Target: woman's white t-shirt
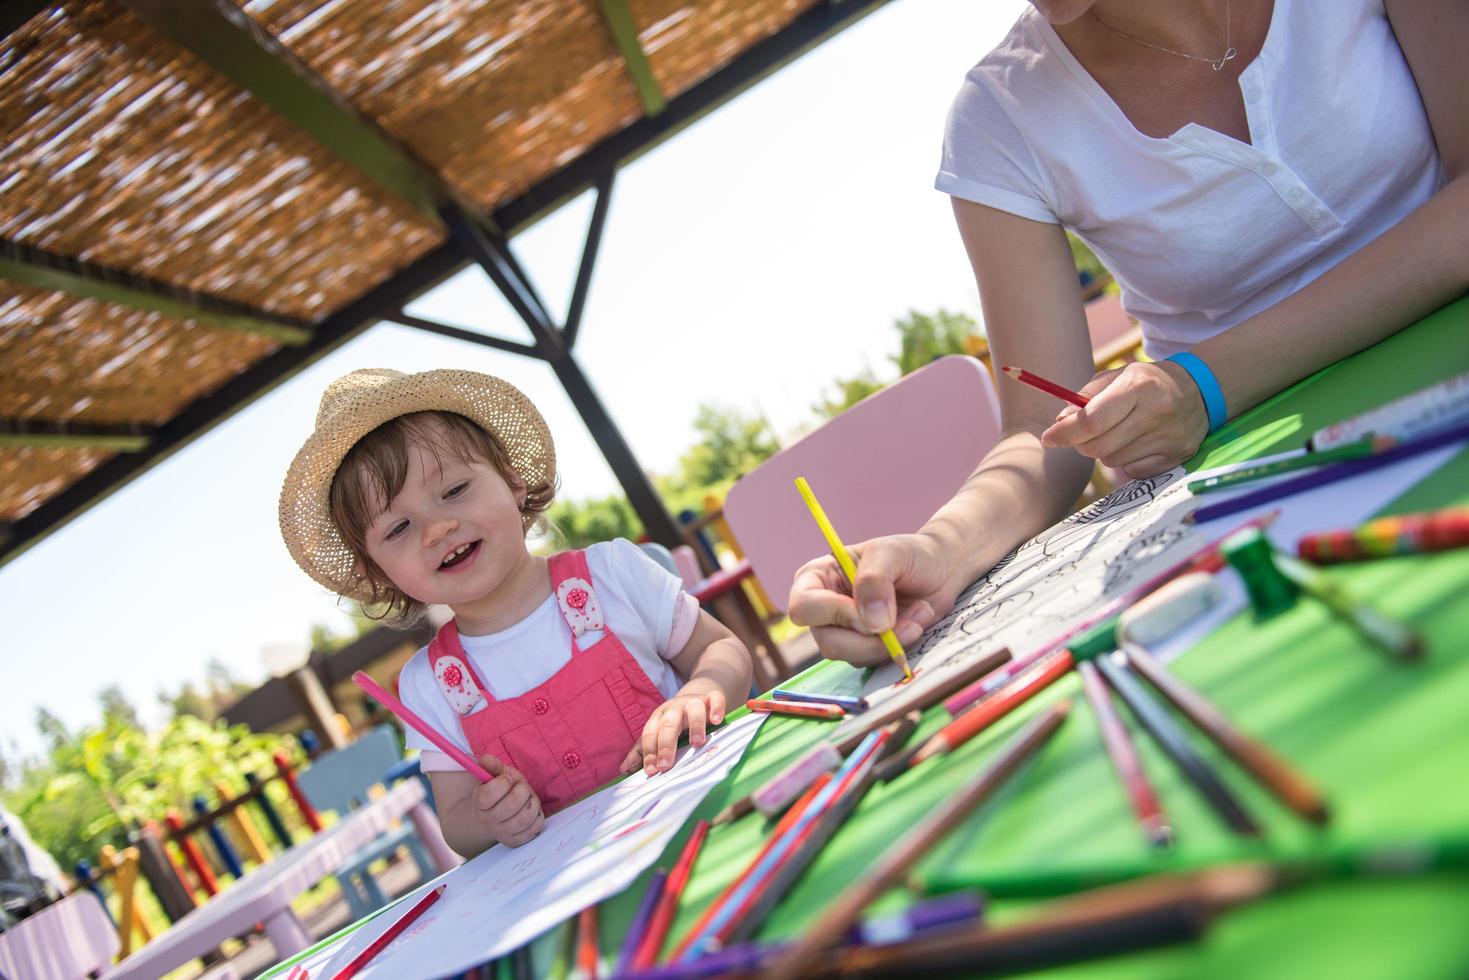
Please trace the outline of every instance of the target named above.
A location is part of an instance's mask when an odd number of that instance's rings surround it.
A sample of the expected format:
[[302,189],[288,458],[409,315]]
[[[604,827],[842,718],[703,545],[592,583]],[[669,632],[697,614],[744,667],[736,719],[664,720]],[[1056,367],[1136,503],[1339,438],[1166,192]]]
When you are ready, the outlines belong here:
[[1040,222],[1059,222],[1083,239],[1119,281],[1124,309],[1141,323],[1149,356],[1162,357],[1184,350],[1278,303],[1375,238],[1425,201],[1444,181],[1433,138],[1417,88],[1379,0],[1277,0],[1262,51],[1238,79],[1249,125],[1250,144],[1190,122],[1166,139],[1142,135],[1037,12],[1027,9],[1001,44],[970,71],[950,111],[936,187],[946,193]]
[[[683,683],[667,660],[682,651],[698,615],[698,602],[683,590],[682,582],[628,541],[619,539],[590,545],[586,550],[587,563],[606,622],[665,698],[676,694]],[[561,615],[554,595],[548,596],[529,616],[501,632],[480,636],[458,635],[472,666],[497,701],[516,697],[545,682],[570,661],[572,634]],[[449,704],[430,668],[426,647],[415,653],[399,674],[399,696],[403,703],[459,748],[471,752],[458,715]],[[421,750],[422,771],[455,770],[459,766],[411,727],[406,730],[405,746]],[[603,637],[603,632],[585,633],[577,642],[583,650]]]

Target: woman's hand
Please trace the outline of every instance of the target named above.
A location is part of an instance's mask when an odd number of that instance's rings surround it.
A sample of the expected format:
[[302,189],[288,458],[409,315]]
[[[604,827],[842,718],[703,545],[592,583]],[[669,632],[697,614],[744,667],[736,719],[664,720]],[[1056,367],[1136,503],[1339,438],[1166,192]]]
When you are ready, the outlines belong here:
[[485,755],[478,760],[493,775],[493,779],[476,787],[471,797],[476,816],[483,829],[501,843],[510,847],[518,847],[539,835],[545,823],[541,802],[520,772],[492,755]]
[[1057,417],[1057,421],[1041,434],[1041,444],[1047,448],[1069,447],[1110,467],[1120,469],[1133,480],[1163,473],[1192,457],[1208,432],[1208,416],[1202,397],[1187,371],[1170,361],[1135,363],[1095,375],[1079,392],[1091,399],[1083,409],[1068,405]]
[[633,773],[640,765],[649,776],[673,767],[679,736],[686,728],[689,732],[689,743],[694,746],[703,745],[707,738],[707,728],[722,723],[726,710],[726,696],[721,689],[691,690],[688,685],[684,690],[655,709],[647,721],[639,744],[634,746],[621,766],[623,773]]
[[890,657],[876,634],[892,628],[901,644],[908,647],[933,622],[950,610],[962,584],[954,584],[953,564],[932,537],[920,533],[877,537],[849,548],[858,569],[855,586],[850,585],[833,557],[825,556],[807,563],[796,573],[790,596],[790,618],[798,625],[809,626],[823,656],[862,666],[886,663]]

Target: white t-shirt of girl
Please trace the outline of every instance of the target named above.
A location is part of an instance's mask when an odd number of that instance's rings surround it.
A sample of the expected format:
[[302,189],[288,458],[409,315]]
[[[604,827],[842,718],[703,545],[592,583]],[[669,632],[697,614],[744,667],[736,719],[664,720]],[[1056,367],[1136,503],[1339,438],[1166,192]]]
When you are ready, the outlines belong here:
[[1142,135],[1037,12],[1027,9],[1001,44],[969,71],[948,118],[937,188],[948,194],[1040,222],[1058,222],[1083,239],[1119,281],[1124,309],[1140,322],[1149,356],[1166,357],[1223,331],[1284,299],[1381,234],[1432,195],[1445,179],[1418,89],[1385,15],[1383,0],[1277,0],[1262,51],[1238,79],[1251,133],[1248,144],[1191,122],[1165,139]]
[[[668,660],[680,653],[693,630],[699,611],[698,602],[683,590],[682,582],[628,541],[619,539],[588,546],[586,556],[594,587],[608,625],[664,697],[675,695],[683,683]],[[516,697],[544,683],[570,661],[572,636],[561,615],[554,595],[548,596],[528,617],[500,632],[480,636],[458,635],[471,664],[497,701]],[[458,715],[449,704],[431,670],[426,646],[413,656],[399,674],[399,695],[404,704],[459,748],[472,755]],[[405,747],[420,749],[422,771],[457,770],[460,766],[410,726],[406,732]],[[584,633],[576,642],[584,650],[605,636],[602,631]]]

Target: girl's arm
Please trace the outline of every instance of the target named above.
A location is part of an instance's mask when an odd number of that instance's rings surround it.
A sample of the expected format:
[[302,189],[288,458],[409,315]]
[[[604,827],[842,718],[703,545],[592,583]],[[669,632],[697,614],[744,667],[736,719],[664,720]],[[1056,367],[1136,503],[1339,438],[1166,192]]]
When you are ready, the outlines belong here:
[[[900,642],[908,644],[951,607],[959,592],[1015,546],[1071,512],[1089,477],[1093,464],[1070,450],[1045,450],[1039,436],[1056,418],[1059,400],[1002,376],[996,381],[1002,416],[1002,437],[960,489],[917,533],[876,538],[850,548],[859,568],[854,590],[829,556],[810,562],[797,573],[791,592],[790,612],[793,622],[809,626],[824,656],[860,664],[884,664],[889,658],[875,633],[894,627]],[[986,328],[994,364],[1023,366],[1074,389],[1093,375],[1093,362],[1076,268],[1065,234],[1059,225],[1036,222],[956,198],[952,201],[961,235],[978,281]]]
[[475,776],[461,770],[436,771],[428,773],[444,839],[454,851],[465,857],[472,857],[498,842],[516,848],[537,836],[543,830],[545,819],[539,799],[519,772],[492,755],[485,755],[478,760],[494,777],[490,782],[481,784]]
[[[1469,7],[1460,0],[1388,2],[1390,20],[1422,96],[1446,178],[1445,186],[1403,220],[1283,302],[1192,348],[1211,368],[1223,390],[1229,414],[1235,416],[1315,370],[1372,345],[1465,293],[1469,286],[1469,79],[1462,69],[1466,39],[1469,35]],[[1099,393],[1085,409],[1070,411],[1044,434],[1046,446],[1070,446],[1136,478],[1156,474],[1193,456],[1208,425],[1202,400],[1183,370],[1171,364],[1138,364],[1099,376],[1082,391]]]
[[689,679],[676,694],[654,711],[647,721],[639,744],[633,747],[622,766],[624,772],[633,772],[641,765],[649,775],[672,767],[680,733],[687,727],[692,745],[704,744],[707,726],[721,724],[729,704],[742,704],[750,691],[753,673],[751,652],[722,624],[702,608],[694,629],[682,650],[669,661],[679,675]]

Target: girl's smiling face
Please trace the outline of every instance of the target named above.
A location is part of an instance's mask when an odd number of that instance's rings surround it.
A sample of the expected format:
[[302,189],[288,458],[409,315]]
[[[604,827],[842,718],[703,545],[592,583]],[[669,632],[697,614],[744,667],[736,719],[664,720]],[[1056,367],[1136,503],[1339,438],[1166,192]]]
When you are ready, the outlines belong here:
[[369,524],[364,544],[367,555],[400,591],[423,603],[447,605],[457,610],[484,602],[531,559],[525,545],[521,511],[524,489],[512,486],[493,466],[485,462],[437,455],[422,445],[409,446],[406,477],[400,491]]

